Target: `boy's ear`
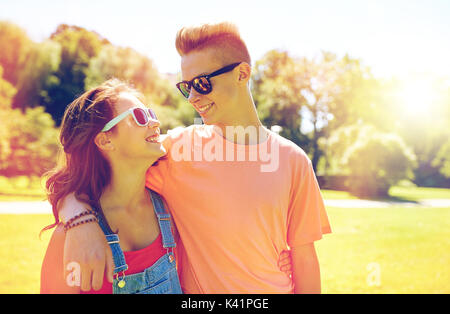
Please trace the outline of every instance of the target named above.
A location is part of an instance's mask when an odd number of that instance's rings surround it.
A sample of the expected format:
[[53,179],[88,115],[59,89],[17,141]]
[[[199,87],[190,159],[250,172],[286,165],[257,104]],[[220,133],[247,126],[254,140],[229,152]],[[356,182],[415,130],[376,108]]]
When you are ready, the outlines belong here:
[[249,64],[245,62],[243,62],[238,66],[239,74],[239,81],[242,82],[246,83],[249,81],[251,74],[251,68]]
[[96,135],[94,141],[97,146],[100,150],[109,151],[114,150],[114,146],[109,136],[108,132],[100,132],[100,133]]

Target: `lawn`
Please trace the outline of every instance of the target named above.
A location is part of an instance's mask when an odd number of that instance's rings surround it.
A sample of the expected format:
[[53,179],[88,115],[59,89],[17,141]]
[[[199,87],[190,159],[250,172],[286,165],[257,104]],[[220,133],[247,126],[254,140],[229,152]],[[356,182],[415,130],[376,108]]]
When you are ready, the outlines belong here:
[[46,199],[43,181],[36,177],[30,178],[24,176],[13,178],[7,178],[0,175],[0,202],[19,201],[40,201]]
[[[450,208],[431,208],[419,207],[407,208],[399,206],[379,209],[357,208],[348,209],[328,207],[327,211],[332,225],[333,233],[325,236],[316,245],[321,267],[323,293],[450,293]],[[45,232],[40,240],[38,235],[41,228],[53,222],[53,216],[46,214],[34,215],[0,215],[0,293],[39,293],[40,267],[51,232]],[[450,198],[450,189],[397,188],[390,192],[393,198],[415,200],[426,198]],[[345,192],[332,191],[323,191],[324,197],[330,199],[346,199],[355,198]],[[31,189],[35,195],[31,195],[30,200],[40,193],[35,189]],[[11,196],[9,200],[18,199]],[[21,195],[20,200],[25,200]]]
[[[321,265],[323,293],[450,293],[450,208],[413,208],[355,209],[327,208],[333,229],[333,234],[324,236],[316,245]],[[0,279],[0,293],[38,293],[40,267],[51,232],[44,233],[41,241],[38,236],[40,228],[52,222],[52,215],[0,215],[0,268],[2,272]],[[377,276],[381,285],[370,286],[367,280]],[[376,266],[373,270],[367,269],[371,264]]]
[[0,215],[0,267],[1,271],[0,278],[0,294],[5,293],[39,293],[40,277],[40,269],[46,248],[52,232],[44,232],[41,239],[39,239],[39,232],[45,226],[53,222],[52,215],[44,214],[37,214],[35,215]]
[[[410,187],[392,186],[389,191],[389,196],[386,200],[411,201],[418,201],[424,199],[450,199],[450,189],[438,188],[411,187]],[[344,199],[358,199],[357,197],[352,195],[348,192],[344,191],[322,190],[322,194],[325,199],[331,199],[335,200]]]
[[[323,293],[450,293],[450,208],[409,208],[393,207],[380,209],[354,209],[328,208],[328,213],[332,224],[333,234],[325,235],[323,239],[316,244],[321,266]],[[378,281],[380,285],[373,285]],[[378,280],[373,279],[378,276]]]

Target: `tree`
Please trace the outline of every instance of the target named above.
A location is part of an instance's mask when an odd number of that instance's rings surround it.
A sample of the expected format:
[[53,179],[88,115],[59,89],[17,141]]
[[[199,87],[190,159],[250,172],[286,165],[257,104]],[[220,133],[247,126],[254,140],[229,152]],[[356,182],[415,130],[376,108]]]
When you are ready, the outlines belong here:
[[443,186],[449,183],[440,169],[445,163],[443,158],[437,158],[445,149],[446,144],[450,136],[450,131],[448,127],[450,123],[450,86],[447,78],[429,74],[411,75],[406,80],[391,80],[384,87],[385,109],[384,120],[388,121],[388,125],[393,126],[389,120],[395,119],[392,130],[401,136],[408,146],[412,148],[417,158],[418,166],[415,170],[414,184],[421,186]]
[[283,127],[283,135],[289,138],[301,146],[310,154],[315,171],[322,153],[318,144],[320,138],[329,134],[335,129],[343,125],[354,123],[359,120],[368,120],[374,107],[372,103],[376,95],[377,82],[372,76],[369,68],[363,67],[359,60],[346,56],[339,58],[334,54],[327,52],[322,52],[317,58],[291,58],[288,53],[273,50],[269,52],[260,60],[256,61],[255,72],[252,82],[255,102],[262,120],[270,125],[276,124]]
[[414,179],[414,173],[413,171],[416,166],[416,158],[413,152],[398,135],[391,133],[386,133],[378,131],[375,127],[369,125],[355,124],[354,125],[343,127],[336,131],[327,141],[326,150],[329,155],[333,156],[333,166],[339,169],[340,173],[349,175],[349,179],[346,183],[348,189],[353,193],[359,196],[387,196],[389,188],[404,179]]
[[106,45],[96,57],[91,59],[87,74],[85,81],[85,89],[91,88],[111,78],[117,78],[132,85],[138,90],[145,95],[145,99],[148,105],[151,105],[157,114],[161,122],[161,130],[164,132],[169,129],[181,126],[192,124],[195,114],[195,110],[179,94],[173,84],[159,73],[151,60],[147,57],[130,48],[117,47],[112,45]]
[[53,167],[56,162],[56,157],[58,150],[58,131],[54,126],[54,122],[49,114],[45,112],[43,107],[37,107],[35,108],[29,108],[23,113],[17,109],[12,109],[0,112],[0,118],[2,122],[0,126],[0,132],[2,132],[0,158],[0,175],[10,177],[23,175],[30,176],[39,176]]
[[309,59],[305,58],[298,59],[299,72],[303,74],[301,92],[305,99],[303,114],[307,117],[312,128],[310,135],[312,160],[315,170],[323,152],[320,150],[319,141],[321,137],[326,137],[341,126],[355,123],[359,121],[366,122],[374,108],[373,102],[376,94],[376,81],[371,74],[370,69],[362,66],[358,59],[353,59],[346,55],[341,58],[330,52],[322,52],[318,57]]
[[[2,66],[0,64],[0,110],[6,110],[11,108],[12,100],[15,94],[16,94],[16,90],[13,85],[4,79],[3,76],[4,71]],[[2,121],[0,119],[0,125]]]
[[159,75],[151,60],[130,48],[117,47],[112,45],[105,45],[98,55],[90,60],[89,68],[86,73],[85,86],[86,89],[96,86],[111,78],[116,78],[134,85],[138,89],[143,93],[150,94],[155,92],[157,83],[159,79]]
[[281,52],[276,50],[272,50],[265,54],[262,59],[256,61],[255,70],[253,74],[251,83],[253,96],[258,113],[263,125],[270,127],[274,125],[278,125],[282,127],[281,135],[291,140],[305,149],[308,143],[308,139],[300,130],[302,118],[299,112],[305,102],[304,96],[300,93],[303,87],[302,76],[293,58],[286,52]]
[[438,101],[437,112],[437,123],[436,125],[438,130],[441,130],[444,140],[440,143],[440,147],[437,153],[435,158],[432,162],[432,166],[438,168],[441,175],[443,175],[446,179],[450,178],[450,131],[448,127],[450,124],[450,84],[447,83],[446,86],[440,81],[440,85],[441,97]]
[[3,68],[3,78],[15,86],[18,79],[18,74],[20,72],[31,44],[32,43],[25,31],[18,26],[12,23],[4,21],[0,21],[0,42],[2,43],[0,51],[0,64]]
[[447,136],[447,142],[443,145],[442,145],[435,158],[432,162],[432,166],[437,167],[442,175],[447,178],[450,178],[450,140]]
[[3,69],[0,64],[0,168],[3,159],[4,161],[10,153],[9,138],[9,130],[7,127],[7,123],[11,118],[9,114],[11,111],[11,106],[12,100],[17,90],[7,81],[3,79]]
[[98,55],[103,45],[110,43],[96,33],[92,32],[80,27],[61,24],[57,29],[50,37],[51,40],[57,43],[61,46],[60,59],[59,67],[55,74],[58,83],[51,86],[47,92],[44,104],[47,111],[51,114],[57,125],[61,123],[62,117],[66,107],[70,103],[79,95],[83,93],[85,88],[85,80],[90,60]]
[[24,111],[28,107],[32,107],[41,106],[52,102],[48,94],[49,90],[59,85],[59,80],[56,74],[60,65],[61,47],[57,42],[47,40],[41,43],[37,43],[33,44],[28,53],[26,62],[24,64],[23,68],[19,74],[17,86],[18,91],[13,102],[13,108],[18,108]]

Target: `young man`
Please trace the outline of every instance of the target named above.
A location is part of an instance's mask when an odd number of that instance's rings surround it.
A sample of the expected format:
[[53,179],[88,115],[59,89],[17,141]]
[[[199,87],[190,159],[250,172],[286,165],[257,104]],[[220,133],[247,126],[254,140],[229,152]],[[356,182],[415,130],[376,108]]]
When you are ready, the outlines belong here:
[[[228,22],[181,29],[177,34],[176,47],[181,57],[182,81],[176,85],[202,117],[205,125],[195,125],[170,133],[163,143],[168,152],[167,158],[149,169],[147,176],[147,186],[164,196],[178,229],[184,248],[182,255],[181,285],[185,293],[320,293],[320,273],[314,243],[331,230],[317,182],[309,158],[298,146],[263,127],[258,117],[249,86],[251,70],[249,53],[235,26]],[[65,261],[82,261],[82,278],[93,278],[93,282],[102,277],[106,258],[109,270],[111,263],[106,243],[96,224],[86,224],[68,231],[66,238]],[[292,265],[292,279],[278,268],[279,254],[290,246]],[[81,204],[73,200],[66,200],[61,213],[63,221],[75,215]],[[85,253],[88,245],[91,253]]]

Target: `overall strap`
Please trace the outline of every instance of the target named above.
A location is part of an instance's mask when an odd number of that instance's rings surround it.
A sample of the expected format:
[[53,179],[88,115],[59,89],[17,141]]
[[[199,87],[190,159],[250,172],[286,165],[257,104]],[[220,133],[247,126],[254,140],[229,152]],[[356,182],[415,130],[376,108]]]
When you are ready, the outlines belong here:
[[102,210],[97,210],[98,216],[98,222],[101,228],[105,235],[107,242],[111,249],[115,267],[113,272],[114,274],[125,271],[128,269],[123,252],[119,244],[119,236],[112,231],[106,219],[103,214]]
[[153,205],[155,212],[157,216],[160,229],[162,235],[163,245],[164,248],[172,248],[176,246],[171,227],[170,215],[165,207],[163,202],[159,194],[151,190],[149,190]]

